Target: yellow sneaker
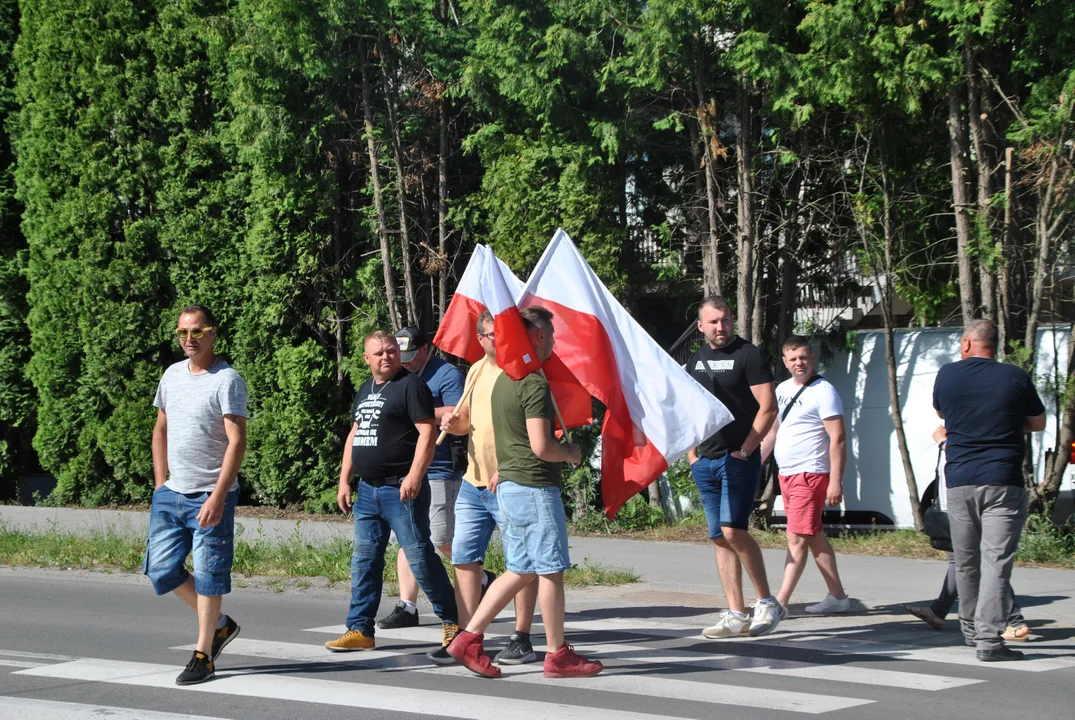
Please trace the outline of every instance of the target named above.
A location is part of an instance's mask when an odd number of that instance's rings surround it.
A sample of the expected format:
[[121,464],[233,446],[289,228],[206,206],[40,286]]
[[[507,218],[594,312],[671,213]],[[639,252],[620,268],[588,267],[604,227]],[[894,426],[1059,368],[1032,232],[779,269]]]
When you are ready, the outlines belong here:
[[367,650],[375,649],[375,641],[373,637],[367,636],[359,630],[351,630],[338,638],[325,643],[325,647],[329,650],[335,652],[349,652]]

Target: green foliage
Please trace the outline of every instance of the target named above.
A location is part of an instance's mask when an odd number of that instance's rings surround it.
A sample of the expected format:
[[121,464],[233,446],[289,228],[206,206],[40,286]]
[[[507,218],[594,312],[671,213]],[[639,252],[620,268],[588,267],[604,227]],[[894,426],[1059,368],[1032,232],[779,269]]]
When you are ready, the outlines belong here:
[[1075,528],[1068,526],[1059,526],[1052,521],[1049,510],[1029,515],[1021,537],[1016,556],[1018,561],[1071,567],[1075,561]]

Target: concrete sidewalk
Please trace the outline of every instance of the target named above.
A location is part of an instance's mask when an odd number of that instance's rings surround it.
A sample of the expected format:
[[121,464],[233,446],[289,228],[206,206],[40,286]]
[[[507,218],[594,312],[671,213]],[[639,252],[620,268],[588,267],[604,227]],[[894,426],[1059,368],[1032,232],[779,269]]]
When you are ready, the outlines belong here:
[[[715,609],[724,605],[711,545],[703,543],[676,543],[596,537],[571,537],[571,559],[577,564],[586,559],[604,565],[631,569],[641,577],[642,583],[614,588],[589,588],[571,591],[580,600],[619,606],[628,605]],[[872,614],[902,613],[902,604],[932,600],[939,590],[947,567],[945,562],[887,557],[841,555],[838,559],[841,576],[849,594],[857,601],[856,610]],[[113,531],[146,533],[149,513],[141,512],[0,506],[0,521],[15,528],[75,532]],[[1064,626],[1075,625],[1075,570],[1015,568],[1012,583],[1031,624],[1051,621]],[[305,521],[241,518],[235,522],[244,539],[284,540],[298,535],[307,540],[351,539],[350,522]],[[792,604],[793,612],[825,596],[825,584],[811,561],[798,586]],[[765,561],[773,591],[779,587],[785,553],[775,550],[764,550]],[[747,578],[747,596],[752,595]]]

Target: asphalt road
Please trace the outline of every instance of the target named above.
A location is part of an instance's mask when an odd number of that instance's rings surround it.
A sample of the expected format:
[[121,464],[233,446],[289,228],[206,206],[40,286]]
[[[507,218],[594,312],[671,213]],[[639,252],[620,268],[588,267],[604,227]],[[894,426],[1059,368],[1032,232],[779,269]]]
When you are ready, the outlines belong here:
[[[193,688],[177,688],[173,681],[189,657],[195,629],[194,615],[173,597],[156,598],[142,577],[88,573],[0,569],[0,718],[136,718],[170,720],[185,718],[338,718],[439,717],[618,720],[646,717],[775,719],[816,714],[835,719],[933,718],[980,720],[984,718],[1071,718],[1075,675],[1075,647],[1070,626],[1057,622],[1038,626],[1022,663],[982,665],[953,628],[943,633],[881,607],[838,618],[793,617],[765,638],[724,641],[703,640],[698,629],[715,621],[715,613],[694,595],[671,592],[651,584],[624,591],[582,590],[569,594],[569,639],[581,652],[603,658],[607,673],[584,681],[544,680],[539,665],[521,666],[495,681],[475,678],[461,668],[434,668],[422,654],[440,641],[439,625],[426,609],[422,628],[379,634],[377,652],[332,656],[320,646],[342,626],[347,600],[345,591],[236,589],[224,605],[242,626],[241,634],[219,659],[217,679]],[[499,648],[511,628],[509,618],[491,627],[486,647]]]

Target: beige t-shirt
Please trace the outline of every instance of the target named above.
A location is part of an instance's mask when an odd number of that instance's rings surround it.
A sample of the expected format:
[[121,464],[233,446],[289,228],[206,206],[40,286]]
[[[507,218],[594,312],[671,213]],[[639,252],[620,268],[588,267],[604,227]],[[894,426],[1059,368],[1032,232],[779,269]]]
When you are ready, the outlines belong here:
[[466,381],[467,386],[473,385],[473,390],[468,403],[471,430],[468,442],[468,468],[463,478],[476,487],[487,487],[489,480],[497,470],[497,461],[491,409],[491,398],[493,387],[497,379],[503,372],[500,368],[489,364],[488,359],[483,357],[469,369]]

